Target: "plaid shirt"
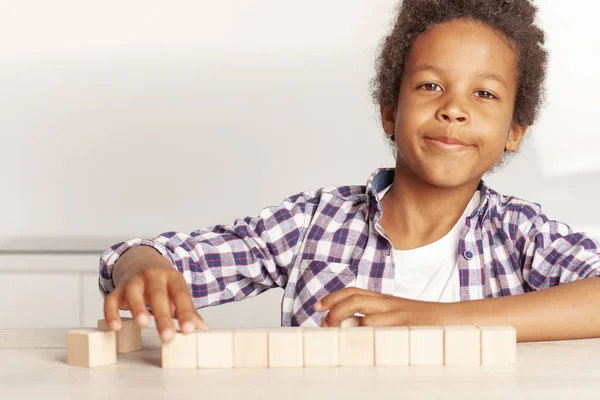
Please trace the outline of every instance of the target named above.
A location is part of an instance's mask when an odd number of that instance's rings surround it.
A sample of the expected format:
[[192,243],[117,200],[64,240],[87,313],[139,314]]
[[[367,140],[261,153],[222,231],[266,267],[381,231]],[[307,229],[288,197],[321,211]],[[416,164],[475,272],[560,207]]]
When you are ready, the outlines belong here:
[[[346,186],[325,188],[299,193],[285,199],[280,205],[264,208],[258,216],[237,219],[233,225],[216,225],[190,233],[166,232],[153,239],[134,239],[119,243],[106,250],[100,258],[99,284],[103,298],[113,290],[112,270],[119,256],[133,246],[145,245],[154,247],[182,273],[189,286],[195,307],[200,308],[241,300],[275,287],[284,288],[282,307],[282,326],[318,326],[323,313],[314,312],[314,303],[328,294],[345,287],[356,287],[386,294],[394,295],[395,270],[393,246],[380,224],[382,209],[378,193],[393,182],[395,168],[379,168],[369,177],[366,186]],[[581,279],[600,275],[599,243],[583,233],[574,233],[568,225],[547,218],[539,205],[514,197],[504,196],[490,189],[482,179],[478,187],[482,196],[478,207],[466,219],[456,253],[460,279],[460,301],[519,294]]]

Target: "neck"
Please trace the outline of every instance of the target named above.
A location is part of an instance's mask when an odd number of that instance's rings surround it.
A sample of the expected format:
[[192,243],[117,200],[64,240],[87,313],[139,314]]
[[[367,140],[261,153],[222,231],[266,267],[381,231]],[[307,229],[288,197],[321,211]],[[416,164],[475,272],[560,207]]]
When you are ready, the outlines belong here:
[[457,187],[443,187],[435,186],[425,181],[407,168],[399,169],[397,166],[392,187],[386,194],[382,200],[383,214],[381,222],[382,226],[392,241],[396,249],[410,249],[423,246],[438,240],[447,234],[462,215],[476,190],[481,178],[475,179]]

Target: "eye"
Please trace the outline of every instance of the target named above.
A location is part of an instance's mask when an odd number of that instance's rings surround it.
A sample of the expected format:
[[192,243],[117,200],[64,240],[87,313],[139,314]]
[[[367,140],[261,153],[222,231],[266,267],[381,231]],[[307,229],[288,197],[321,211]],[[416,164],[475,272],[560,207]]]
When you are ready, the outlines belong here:
[[493,94],[491,92],[485,91],[477,91],[479,92],[475,92],[481,94],[477,97],[482,97],[486,99],[497,99],[497,97]]
[[428,91],[436,91],[436,87],[441,89],[442,88],[438,85],[434,83],[426,83],[419,86],[417,87],[420,88],[424,88]]

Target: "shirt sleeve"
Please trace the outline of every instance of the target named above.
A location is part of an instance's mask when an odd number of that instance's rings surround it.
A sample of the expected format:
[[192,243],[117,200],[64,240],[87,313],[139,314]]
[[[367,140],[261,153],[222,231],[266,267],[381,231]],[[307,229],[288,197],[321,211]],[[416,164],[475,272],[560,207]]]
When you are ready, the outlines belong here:
[[600,276],[600,243],[583,232],[574,232],[567,224],[550,219],[541,212],[536,212],[532,207],[524,207],[521,211],[523,221],[518,226],[519,239],[517,243],[518,247],[522,247],[522,266],[523,278],[532,290],[540,290],[581,279]]
[[99,265],[99,284],[101,293],[104,298],[114,289],[112,274],[115,263],[124,252],[133,247],[143,245],[153,247],[169,260],[176,269],[183,274],[191,293],[194,304],[197,309],[252,297],[270,288],[286,286],[288,273],[298,253],[311,220],[312,211],[318,203],[318,199],[313,192],[303,192],[287,198],[279,205],[263,208],[257,217],[238,218],[233,225],[217,225],[197,230],[189,234],[181,232],[166,232],[153,239],[133,239],[116,244],[101,254]]

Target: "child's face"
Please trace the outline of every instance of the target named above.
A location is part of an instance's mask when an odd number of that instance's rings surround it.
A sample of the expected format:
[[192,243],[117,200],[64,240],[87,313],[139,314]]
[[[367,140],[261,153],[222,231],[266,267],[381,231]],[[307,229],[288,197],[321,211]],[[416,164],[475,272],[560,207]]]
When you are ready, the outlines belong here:
[[[527,127],[512,126],[513,109],[516,92],[516,58],[512,49],[489,27],[470,21],[461,20],[447,22],[436,26],[416,39],[406,60],[402,78],[397,107],[382,107],[383,127],[387,134],[395,133],[398,150],[398,168],[408,167],[423,179],[436,186],[451,187],[477,181],[499,160],[504,150],[516,151]],[[440,148],[439,143],[426,138],[447,136],[459,140],[467,144],[457,149]]]

